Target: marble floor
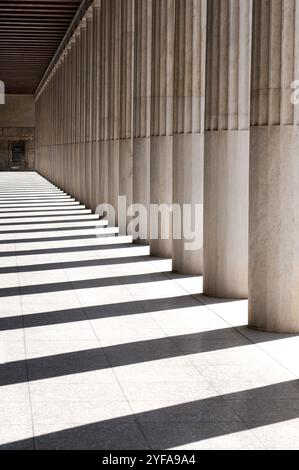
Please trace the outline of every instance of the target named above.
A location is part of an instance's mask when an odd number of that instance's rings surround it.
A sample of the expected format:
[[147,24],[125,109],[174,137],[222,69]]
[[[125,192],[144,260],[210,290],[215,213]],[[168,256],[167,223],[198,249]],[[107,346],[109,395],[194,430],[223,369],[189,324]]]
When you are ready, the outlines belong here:
[[171,261],[150,257],[148,247],[132,245],[130,237],[117,236],[117,229],[105,227],[105,223],[60,190],[33,172],[8,173],[1,172],[0,180],[0,449],[299,449],[299,337],[261,333],[247,329],[247,301],[225,301],[203,297],[201,278],[176,275],[171,272]]

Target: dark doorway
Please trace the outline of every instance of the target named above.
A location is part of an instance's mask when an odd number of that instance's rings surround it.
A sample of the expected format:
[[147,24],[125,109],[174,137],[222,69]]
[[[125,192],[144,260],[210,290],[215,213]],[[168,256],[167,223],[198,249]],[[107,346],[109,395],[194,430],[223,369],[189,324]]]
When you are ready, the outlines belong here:
[[21,170],[25,169],[26,165],[25,156],[25,141],[18,141],[11,143],[10,156],[10,169],[13,170]]

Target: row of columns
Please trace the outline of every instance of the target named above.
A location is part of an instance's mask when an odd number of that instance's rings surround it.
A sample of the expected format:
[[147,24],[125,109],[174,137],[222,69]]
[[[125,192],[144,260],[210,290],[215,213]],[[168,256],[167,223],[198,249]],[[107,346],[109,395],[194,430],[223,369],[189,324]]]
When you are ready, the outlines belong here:
[[[171,234],[166,240],[160,235],[157,240],[149,237],[150,215],[146,234],[140,242],[149,241],[152,255],[172,257],[174,271],[190,274],[204,273],[204,293],[211,296],[229,298],[247,298],[249,289],[249,321],[251,326],[266,330],[285,332],[299,332],[299,300],[296,287],[299,251],[299,167],[296,163],[299,138],[298,127],[299,113],[291,101],[291,84],[299,75],[299,0],[94,0],[37,97],[37,170],[94,209],[101,203],[111,203],[117,210],[118,196],[126,196],[127,207],[135,202],[149,209],[151,204],[177,204],[181,207],[188,204],[197,209],[203,206],[203,215],[198,213],[196,231],[203,233],[203,246],[191,251],[186,249],[187,238],[178,239]],[[172,230],[185,232],[183,218]]]

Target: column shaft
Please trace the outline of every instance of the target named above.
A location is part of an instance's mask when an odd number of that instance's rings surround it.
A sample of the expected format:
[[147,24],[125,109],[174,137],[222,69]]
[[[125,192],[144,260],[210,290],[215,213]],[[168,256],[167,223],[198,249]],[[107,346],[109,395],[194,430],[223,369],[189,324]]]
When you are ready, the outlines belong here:
[[[111,116],[110,125],[110,138],[108,142],[108,170],[107,174],[108,180],[108,201],[115,211],[115,222],[117,225],[118,219],[118,207],[119,185],[119,150],[120,128],[120,43],[121,25],[120,21],[121,17],[121,4],[122,0],[111,0],[112,32],[112,48],[110,64],[110,87],[109,91],[110,111]],[[112,219],[110,222],[114,222]]]
[[134,241],[144,243],[149,241],[149,217],[150,195],[150,142],[151,120],[151,94],[152,40],[152,0],[141,0],[135,2],[135,35],[134,74],[134,100],[133,133],[134,137],[133,142],[133,202],[137,205],[142,205],[144,210],[140,208],[139,217],[140,215],[139,235]]
[[201,274],[203,269],[202,249],[203,182],[204,136],[204,111],[205,77],[206,37],[206,0],[176,0],[175,55],[174,112],[173,165],[173,203],[178,205],[180,209],[179,214],[175,210],[173,221],[174,226],[173,235],[173,271],[189,274]]
[[[133,199],[133,67],[134,63],[133,59],[134,43],[134,6],[135,0],[122,0],[121,5],[121,34],[120,67],[120,130],[119,153],[119,195],[126,198],[125,204],[122,210],[127,210],[128,207],[132,205]],[[126,217],[126,226],[120,226],[120,231],[125,234],[127,230],[127,226],[130,219]]]
[[234,298],[246,298],[248,294],[248,192],[249,170],[249,119],[251,44],[251,28],[252,6],[251,0],[209,0],[208,5],[207,59],[206,114],[204,189],[204,293],[215,297]]
[[284,333],[299,333],[299,297],[298,290],[299,268],[299,166],[298,162],[299,146],[299,118],[298,105],[292,105],[292,82],[299,78],[299,0],[275,0],[268,2],[254,1],[252,85],[250,159],[250,210],[249,233],[249,323],[252,327],[268,331]]
[[[175,0],[153,0],[153,19],[152,82],[151,125],[151,151],[150,174],[150,202],[157,207],[161,204],[171,206],[172,202],[172,180],[173,126],[173,97],[174,67],[174,39],[175,17]],[[152,255],[171,258],[172,253],[171,212],[168,221],[165,216],[163,222],[158,224],[158,232],[153,238],[154,226],[157,222],[157,218],[152,212],[150,222],[151,238],[150,243]]]

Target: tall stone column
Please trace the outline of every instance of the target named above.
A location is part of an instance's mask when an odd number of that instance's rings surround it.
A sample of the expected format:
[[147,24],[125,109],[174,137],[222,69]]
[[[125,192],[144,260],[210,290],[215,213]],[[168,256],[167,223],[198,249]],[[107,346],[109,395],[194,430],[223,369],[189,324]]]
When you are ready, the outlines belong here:
[[86,201],[86,190],[85,188],[86,174],[86,108],[87,93],[86,72],[87,62],[86,51],[87,27],[86,25],[87,21],[85,16],[81,21],[80,62],[81,66],[80,81],[80,108],[81,112],[80,121],[80,164],[80,199],[84,204]]
[[134,41],[135,45],[134,60],[134,99],[133,104],[134,108],[133,127],[133,203],[137,205],[142,205],[144,210],[140,208],[139,214],[141,227],[139,227],[139,237],[134,241],[140,243],[149,242],[149,217],[150,195],[150,143],[151,121],[151,94],[152,40],[152,0],[140,0],[135,2],[135,37]]
[[111,22],[111,3],[107,0],[103,0],[102,4],[100,22],[100,28],[98,40],[99,54],[99,92],[99,142],[98,147],[99,169],[99,183],[97,195],[98,203],[96,204],[102,204],[107,202],[108,194],[108,158],[107,145],[108,136],[107,132],[108,126],[108,91],[110,83],[109,82],[109,61],[112,57],[109,57]]
[[[173,121],[174,55],[175,0],[153,0],[153,30],[152,71],[151,138],[150,187],[150,202],[157,207],[163,204],[165,209],[165,205],[172,206],[172,185]],[[171,214],[169,222],[165,219],[163,224],[159,223],[158,227],[158,233],[154,233],[154,225],[158,220],[153,210],[150,217],[150,227],[151,235],[150,246],[152,255],[164,257],[171,257],[172,251]],[[170,231],[166,230],[168,224]]]
[[121,36],[121,8],[122,0],[111,0],[112,30],[112,49],[110,62],[111,66],[111,78],[109,99],[111,118],[110,139],[108,142],[108,203],[115,209],[115,220],[109,220],[110,224],[118,224],[118,207],[119,185],[119,179],[120,175],[119,168],[119,153],[120,131],[120,58]]
[[75,127],[76,111],[76,101],[75,97],[76,83],[76,35],[74,31],[71,41],[71,52],[70,75],[71,73],[70,81],[71,111],[71,129],[69,151],[69,165],[70,169],[69,174],[69,188],[70,194],[74,195],[75,187],[75,179],[76,181],[75,172],[75,145],[76,131]]
[[[72,129],[71,113],[72,109],[71,98],[71,61],[72,41],[70,41],[66,48],[67,52],[65,61],[66,69],[66,75],[65,77],[66,81],[65,85],[66,105],[66,129],[67,127],[66,138],[63,147],[58,149],[58,155],[59,161],[63,161],[63,177],[61,187],[65,188],[65,191],[71,194],[70,181],[70,149]],[[56,90],[55,92],[55,97],[57,97]]]
[[[71,39],[70,64],[70,80],[69,84],[70,92],[70,119],[71,125],[70,142],[68,147],[69,149],[68,156],[69,154],[69,167],[68,171],[69,179],[69,191],[73,196],[75,189],[75,151],[75,140],[76,136],[75,131],[76,121],[75,123],[76,115],[76,101],[75,97],[76,77],[76,36],[74,33]],[[58,95],[59,98],[59,92]]]
[[204,293],[210,296],[228,298],[246,298],[248,294],[248,193],[249,171],[249,124],[251,37],[252,0],[208,0],[206,100],[204,194]]
[[81,177],[80,170],[80,130],[81,108],[80,92],[81,68],[81,64],[80,60],[81,54],[81,28],[80,24],[79,24],[75,33],[76,37],[76,72],[75,70],[76,78],[76,85],[75,98],[76,102],[75,125],[75,147],[74,151],[75,159],[75,184],[74,195],[76,199],[80,200],[80,181]]
[[285,333],[299,333],[299,293],[298,289],[299,269],[299,129],[299,107],[293,104],[292,95],[292,82],[299,79],[299,0],[262,1],[262,2],[254,0],[251,122],[250,155],[250,199],[249,240],[249,323],[252,327],[267,331]]
[[86,118],[85,145],[85,202],[89,208],[92,206],[92,193],[94,184],[92,170],[92,112],[93,90],[92,86],[93,68],[93,8],[91,5],[85,14],[86,20],[86,47],[85,51],[86,59],[86,89],[85,114]]
[[93,177],[93,188],[91,196],[91,206],[94,211],[100,202],[99,200],[100,182],[101,175],[99,161],[99,129],[100,107],[100,90],[101,86],[100,79],[100,42],[101,20],[101,0],[95,0],[92,5],[93,7],[93,34],[92,41],[93,45],[92,50],[93,63],[92,86],[93,93],[92,108],[92,138],[91,136],[92,144],[91,143],[92,149],[91,169]]
[[[133,69],[134,63],[133,59],[134,47],[134,6],[135,0],[121,0],[121,33],[120,56],[120,130],[119,153],[119,195],[126,198],[126,203],[122,209],[122,213],[133,203]],[[129,221],[129,217],[123,219],[124,224],[119,220],[120,229],[121,233],[126,234],[127,224]]]
[[203,268],[202,242],[203,218],[203,170],[204,148],[204,114],[206,39],[206,0],[176,0],[175,55],[174,110],[173,163],[173,203],[179,205],[179,214],[174,210],[173,225],[173,270],[185,274],[202,274]]

